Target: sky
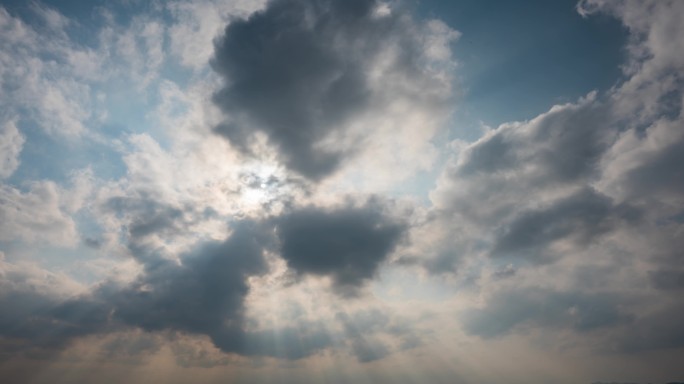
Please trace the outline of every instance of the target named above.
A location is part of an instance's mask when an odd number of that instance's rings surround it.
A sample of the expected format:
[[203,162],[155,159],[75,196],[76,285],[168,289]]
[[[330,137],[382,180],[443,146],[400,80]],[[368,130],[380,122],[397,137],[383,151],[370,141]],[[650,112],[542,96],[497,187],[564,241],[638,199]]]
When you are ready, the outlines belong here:
[[317,0],[24,1],[0,0],[0,382],[15,383],[345,383],[527,383],[670,383],[684,381],[684,261],[684,1],[588,0],[575,1]]

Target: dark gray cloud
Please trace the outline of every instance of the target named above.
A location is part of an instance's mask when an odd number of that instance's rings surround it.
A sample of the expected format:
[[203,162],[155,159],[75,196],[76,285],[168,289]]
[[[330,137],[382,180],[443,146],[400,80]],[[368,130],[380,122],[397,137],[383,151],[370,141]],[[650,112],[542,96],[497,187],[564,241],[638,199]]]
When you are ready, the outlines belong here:
[[226,27],[225,32],[215,43],[215,56],[211,65],[225,80],[226,86],[214,95],[214,101],[231,119],[216,127],[216,131],[247,152],[254,130],[262,131],[277,149],[283,162],[291,169],[311,179],[321,179],[335,170],[355,149],[336,144],[335,148],[322,146],[321,142],[332,134],[343,134],[347,123],[357,115],[371,111],[382,103],[384,95],[374,87],[370,69],[387,47],[398,42],[400,53],[384,57],[390,62],[382,71],[404,78],[420,79],[427,75],[421,70],[419,41],[411,34],[415,32],[414,24],[397,10],[380,18],[374,12],[379,3],[374,0],[271,0],[264,11],[257,12],[245,20],[235,20]]
[[355,294],[361,286],[375,275],[379,266],[394,249],[402,238],[406,226],[382,213],[382,207],[373,202],[361,207],[346,207],[330,210],[309,207],[294,211],[276,219],[277,235],[280,241],[281,256],[287,261],[288,267],[301,274],[308,274],[331,277],[337,293],[344,295]]
[[181,256],[181,264],[171,261],[167,261],[150,270],[136,282],[111,298],[115,308],[114,316],[124,323],[150,331],[170,329],[202,334],[213,334],[223,328],[228,322],[240,327],[243,319],[243,301],[249,289],[246,281],[249,276],[264,273],[267,269],[262,255],[264,240],[256,223],[244,222],[237,225],[227,241],[220,243],[207,243],[189,254]]
[[[620,181],[629,198],[633,199],[656,198],[675,200],[681,204],[684,200],[682,195],[684,190],[684,173],[681,166],[684,162],[684,135],[673,135],[668,131],[670,136],[661,148],[648,154],[646,158],[640,159],[638,166],[631,169],[621,176]],[[657,133],[656,129],[651,128],[646,130],[642,136],[644,143],[648,141],[650,136],[658,136],[664,134],[663,130]],[[681,129],[682,120],[669,123],[675,126],[671,130],[677,130]]]

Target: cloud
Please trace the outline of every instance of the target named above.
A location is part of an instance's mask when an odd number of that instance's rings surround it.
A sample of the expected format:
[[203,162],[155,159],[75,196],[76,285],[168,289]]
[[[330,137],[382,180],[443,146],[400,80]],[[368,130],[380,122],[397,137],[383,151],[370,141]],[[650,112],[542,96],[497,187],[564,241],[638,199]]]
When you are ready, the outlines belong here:
[[3,91],[0,96],[3,112],[30,117],[46,131],[55,134],[74,137],[83,134],[86,129],[83,123],[91,118],[92,106],[90,87],[79,80],[70,65],[57,65],[57,61],[44,58],[51,57],[62,59],[66,56],[86,52],[70,42],[63,30],[69,21],[53,9],[36,5],[34,9],[45,21],[48,30],[36,29],[8,13],[5,9],[0,7],[0,48],[0,87]]
[[491,225],[490,221],[499,220],[510,213],[514,206],[531,203],[527,198],[531,191],[541,201],[577,186],[585,185],[598,175],[600,158],[614,135],[614,131],[605,129],[608,122],[606,109],[595,101],[596,94],[591,94],[575,103],[555,106],[547,112],[527,122],[509,123],[489,132],[474,143],[466,145],[447,167],[438,181],[438,187],[431,195],[435,205],[441,209],[455,212],[476,224]]
[[109,19],[109,14],[105,18],[106,27],[100,31],[101,46],[98,47],[99,54],[105,57],[108,71],[107,75],[115,76],[125,72],[126,79],[130,79],[132,87],[137,90],[143,90],[157,79],[168,54],[164,51],[165,27],[158,18],[142,16],[133,17],[129,25],[120,25]]
[[526,211],[513,219],[501,232],[496,238],[492,251],[492,256],[518,256],[524,258],[530,258],[539,261],[545,257],[543,251],[557,240],[568,239],[576,244],[589,245],[598,237],[615,229],[620,225],[638,220],[640,213],[637,209],[626,205],[616,205],[612,203],[611,199],[590,189],[586,189],[568,197],[554,202],[552,206]]
[[169,2],[166,6],[175,21],[168,27],[168,34],[170,42],[170,50],[172,54],[179,58],[181,63],[196,70],[203,69],[209,61],[213,53],[212,40],[221,33],[222,29],[230,18],[238,16],[244,17],[263,6],[262,1],[241,1],[223,2],[211,0],[207,1],[179,1]]
[[659,270],[648,273],[653,286],[658,289],[663,290],[677,290],[684,289],[684,271],[680,270]]
[[240,329],[242,322],[243,300],[248,291],[247,277],[265,272],[266,266],[263,259],[262,241],[258,237],[259,232],[253,229],[253,224],[243,223],[234,228],[230,237],[224,243],[208,243],[196,249],[193,253],[181,256],[181,265],[171,261],[155,260],[153,264],[146,266],[146,273],[130,286],[115,294],[111,299],[115,306],[114,316],[124,323],[150,331],[168,329],[212,335],[218,332],[226,326]]
[[10,120],[3,123],[0,129],[0,152],[2,155],[0,158],[0,179],[7,178],[12,175],[19,165],[19,155],[23,147],[25,139],[16,126],[15,121]]
[[681,129],[682,117],[675,119],[659,119],[642,130],[632,130],[622,133],[616,143],[605,156],[604,161],[605,176],[600,185],[619,199],[644,203],[648,203],[655,213],[669,213],[656,208],[661,204],[668,207],[667,210],[678,209],[684,201],[681,191],[684,190],[684,177],[678,166],[682,160],[682,149],[684,149],[684,134]]
[[[378,125],[373,116],[391,115],[394,109],[393,102],[411,100],[423,106],[428,99],[434,105],[426,109],[437,111],[448,97],[448,87],[442,84],[437,71],[430,71],[429,62],[446,60],[445,47],[456,35],[447,28],[437,28],[435,23],[423,30],[400,10],[378,14],[379,3],[372,0],[349,1],[330,0],[315,2],[304,0],[279,0],[270,2],[265,10],[257,12],[245,20],[237,20],[228,25],[223,36],[217,40],[212,66],[224,79],[226,86],[215,94],[214,101],[228,116],[228,120],[216,128],[216,132],[227,138],[237,147],[249,152],[256,131],[263,133],[278,152],[280,160],[289,168],[313,180],[319,180],[333,173],[350,157],[361,151],[373,127]],[[435,130],[433,123],[428,125],[428,133]],[[423,44],[430,35],[432,44]],[[433,89],[435,94],[425,93],[425,89]]]
[[281,255],[287,262],[288,267],[300,274],[306,274],[331,277],[335,291],[342,295],[355,294],[361,286],[375,276],[381,263],[386,260],[402,238],[406,226],[382,213],[382,207],[372,202],[360,207],[348,206],[332,209],[325,209],[309,207],[298,209],[275,219]]
[[63,274],[51,272],[31,263],[22,262],[18,263],[11,263],[0,258],[0,304],[4,310],[0,314],[0,361],[6,360],[21,352],[28,351],[38,352],[63,347],[66,334],[87,334],[89,331],[60,319],[51,317],[51,311],[62,301],[73,295],[81,294],[84,288]]
[[38,16],[42,18],[47,27],[54,32],[59,33],[64,33],[65,28],[66,28],[71,24],[71,20],[70,20],[56,10],[48,7],[43,4],[35,2],[30,5],[33,12],[35,12]]
[[22,240],[27,242],[50,243],[60,246],[74,246],[78,240],[76,225],[71,215],[72,210],[67,209],[67,200],[68,191],[60,188],[53,182],[48,181],[32,182],[25,192],[12,187],[0,184],[0,241]]
[[131,194],[127,196],[116,196],[107,198],[102,204],[101,212],[113,215],[112,221],[117,230],[120,225],[125,230],[127,247],[131,254],[145,266],[153,265],[153,260],[159,259],[159,263],[174,257],[173,252],[181,249],[177,245],[193,241],[186,238],[193,236],[192,225],[202,214],[181,206],[176,206],[170,202],[158,201],[148,197]]
[[386,345],[378,339],[375,335],[380,330],[388,327],[390,318],[380,311],[374,311],[366,311],[354,313],[350,316],[345,313],[338,313],[336,317],[343,325],[345,334],[351,343],[351,348],[353,353],[359,362],[366,363],[381,359],[389,355],[390,351]]

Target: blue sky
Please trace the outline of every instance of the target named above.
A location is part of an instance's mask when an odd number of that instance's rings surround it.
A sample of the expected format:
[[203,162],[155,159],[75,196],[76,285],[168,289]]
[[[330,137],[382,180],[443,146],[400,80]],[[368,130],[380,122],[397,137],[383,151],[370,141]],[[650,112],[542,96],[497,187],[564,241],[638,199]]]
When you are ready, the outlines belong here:
[[601,14],[585,19],[574,11],[576,1],[531,1],[521,4],[508,1],[463,1],[457,2],[435,1],[422,1],[420,10],[430,17],[440,18],[450,25],[457,25],[463,36],[453,52],[460,65],[457,77],[466,91],[458,109],[464,117],[493,127],[508,121],[524,120],[548,110],[552,105],[572,101],[595,89],[604,92],[623,79],[620,67],[626,56],[625,47],[627,32],[618,20]]
[[684,372],[676,360],[684,348],[682,290],[684,119],[684,3],[676,1],[557,1],[203,0],[84,2],[46,1],[0,1],[0,379],[3,383],[148,382],[153,377],[161,382],[316,383],[665,383],[682,379]]

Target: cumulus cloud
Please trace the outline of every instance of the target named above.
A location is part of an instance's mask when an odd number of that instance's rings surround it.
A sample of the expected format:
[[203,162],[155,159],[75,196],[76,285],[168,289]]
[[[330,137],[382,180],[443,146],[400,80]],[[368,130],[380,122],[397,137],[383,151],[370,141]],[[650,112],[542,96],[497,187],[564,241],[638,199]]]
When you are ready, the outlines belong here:
[[[430,70],[429,62],[445,61],[448,41],[455,38],[455,33],[447,28],[420,26],[400,10],[378,13],[379,3],[373,0],[316,2],[295,0],[271,1],[267,7],[244,20],[237,20],[228,25],[223,36],[217,42],[212,67],[224,78],[225,86],[214,97],[216,103],[229,118],[215,129],[237,147],[249,152],[256,131],[263,133],[278,152],[280,160],[289,168],[313,180],[321,179],[337,170],[347,158],[362,150],[378,121],[372,118],[393,114],[399,103],[406,106],[412,101],[428,111],[438,112],[448,98],[449,90],[439,72]],[[435,128],[433,123],[426,126],[428,141]],[[433,44],[424,44],[429,35]]]

